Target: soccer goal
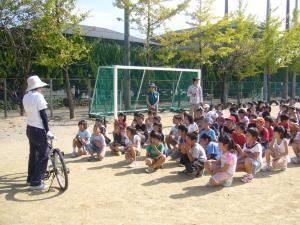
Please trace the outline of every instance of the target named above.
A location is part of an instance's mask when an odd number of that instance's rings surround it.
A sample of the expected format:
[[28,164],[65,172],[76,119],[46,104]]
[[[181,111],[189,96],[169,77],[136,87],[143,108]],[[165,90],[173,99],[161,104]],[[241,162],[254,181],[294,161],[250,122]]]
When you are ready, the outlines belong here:
[[197,77],[201,80],[201,71],[196,69],[165,68],[157,67],[124,66],[119,65],[112,66],[100,66],[98,69],[97,76],[90,109],[90,117],[95,117],[113,115],[116,117],[119,112],[134,112],[147,110],[146,99],[146,95],[148,91],[148,87],[149,83],[155,83],[160,96],[159,110],[176,110],[180,108],[186,108],[189,104],[187,94],[187,90],[192,82],[192,78]]

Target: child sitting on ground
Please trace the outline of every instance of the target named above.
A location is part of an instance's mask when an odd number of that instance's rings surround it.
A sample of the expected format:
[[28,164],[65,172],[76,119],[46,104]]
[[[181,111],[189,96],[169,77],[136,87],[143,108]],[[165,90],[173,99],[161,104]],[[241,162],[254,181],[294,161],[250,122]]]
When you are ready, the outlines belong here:
[[294,139],[294,143],[293,141],[292,146],[295,156],[296,157],[292,158],[292,163],[296,164],[300,163],[300,129],[298,129],[298,131]]
[[161,134],[161,139],[162,137],[161,141],[165,146],[165,137],[163,133],[163,128],[161,123],[154,123],[153,125],[153,129],[152,133],[153,131],[158,133]]
[[[263,169],[266,171],[270,171],[274,169],[286,170],[287,166],[290,161],[289,155],[288,152],[288,141],[284,138],[285,132],[285,128],[282,126],[276,126],[274,129],[274,136],[270,145],[270,147],[266,152],[266,167]],[[271,157],[273,158],[272,162],[272,166],[270,165]]]
[[131,126],[135,127],[137,123],[137,119],[139,114],[140,113],[136,112],[134,114],[133,122],[132,120]]
[[262,148],[261,144],[257,142],[259,134],[258,130],[255,128],[249,128],[246,133],[246,143],[243,148],[241,146],[237,145],[236,146],[237,149],[239,154],[240,159],[238,161],[237,171],[243,171],[247,174],[242,177],[241,181],[245,183],[251,182],[253,179],[255,174],[261,170],[262,164]]
[[209,185],[215,186],[222,185],[226,187],[232,186],[231,185],[236,168],[237,162],[237,157],[236,152],[234,149],[234,144],[229,135],[225,135],[219,138],[219,147],[221,151],[221,156],[220,160],[209,160],[205,162],[205,169],[211,176],[209,183]]
[[125,132],[127,127],[126,119],[126,115],[122,113],[119,113],[118,118],[118,120],[115,120],[114,124],[114,128],[113,135],[114,140],[110,147],[112,154],[121,155],[121,150],[124,149],[125,144],[126,134]]
[[245,128],[245,123],[241,122],[238,122],[236,125],[235,131],[232,134],[232,139],[234,143],[239,145],[240,146],[244,146],[246,142],[246,138],[245,133],[246,129]]
[[170,153],[174,152],[178,147],[178,141],[179,135],[178,128],[181,123],[181,117],[178,115],[174,115],[173,118],[173,124],[174,124],[170,131],[169,135],[166,136],[166,142],[168,149]]
[[[74,157],[78,156],[85,155],[87,154],[86,147],[88,143],[89,145],[91,135],[89,131],[87,129],[87,122],[84,120],[80,120],[78,123],[78,127],[79,129],[76,136],[73,140],[73,147],[72,156]],[[76,147],[78,148],[78,152],[76,152]]]
[[185,170],[180,173],[182,173],[194,176],[195,177],[199,177],[203,175],[204,166],[204,162],[207,160],[205,151],[202,146],[197,143],[198,138],[196,134],[192,132],[188,132],[186,139],[186,142],[189,147],[189,149],[185,150],[183,148],[182,152],[183,154],[180,160],[180,163],[185,166]]
[[148,116],[145,121],[146,127],[149,134],[153,129],[154,119],[155,113],[152,111],[148,111]]
[[[90,144],[87,147],[88,150],[91,156],[89,157],[88,161],[92,161],[96,160],[101,161],[105,156],[106,149],[106,145],[105,138],[103,134],[104,132],[103,127],[100,126],[100,124],[95,124],[94,126],[93,133],[90,140]],[[94,153],[98,154],[97,155],[97,158],[94,158]]]
[[274,130],[273,125],[274,121],[272,117],[271,116],[267,116],[266,118],[265,116],[265,127],[268,131],[269,135],[269,142],[271,142],[273,138],[273,132],[274,134],[273,128]]
[[141,113],[139,113],[137,117],[137,124],[135,126],[135,130],[136,128],[137,135],[139,135],[141,140],[141,144],[144,145],[146,142],[148,138],[148,132],[146,126],[144,122],[144,115]]
[[216,141],[216,135],[214,130],[209,127],[211,126],[213,122],[211,118],[209,117],[205,117],[202,123],[202,125],[203,129],[201,130],[199,135],[200,137],[204,134],[208,135],[211,139],[212,141]]
[[131,127],[128,127],[126,132],[127,136],[126,140],[125,141],[125,158],[130,164],[129,163],[129,168],[135,168],[136,166],[136,159],[139,154],[140,156],[141,148],[141,139],[137,132],[136,128],[129,126]]
[[247,112],[243,109],[239,109],[238,112],[239,121],[244,123],[245,124],[245,128],[247,128],[249,124],[249,119],[247,115]]
[[145,164],[149,167],[144,170],[148,173],[152,173],[153,172],[162,166],[162,165],[166,160],[165,150],[166,151],[164,144],[161,142],[162,136],[160,133],[153,131],[152,131],[150,135],[150,144],[146,149],[146,157]]
[[176,160],[182,157],[182,152],[186,152],[189,149],[186,143],[186,138],[188,131],[187,127],[181,124],[181,125],[178,126],[178,132],[179,136],[178,141],[178,148],[172,152],[170,156],[172,160]]
[[106,144],[109,144],[111,141],[109,137],[108,136],[108,131],[106,127],[106,122],[105,118],[97,118],[95,122],[95,124],[97,124],[101,127],[103,132],[101,133],[104,135]]
[[200,137],[200,144],[206,151],[207,159],[212,160],[218,160],[220,158],[220,154],[219,147],[218,143],[211,140],[211,137],[206,134],[202,134]]
[[188,132],[192,132],[196,134],[199,134],[199,131],[198,126],[194,121],[193,117],[191,115],[187,114],[186,113],[184,123],[188,129]]
[[264,118],[260,117],[257,117],[256,122],[256,126],[259,132],[260,144],[262,145],[263,149],[263,157],[265,154],[265,152],[268,147],[269,143],[269,135],[268,130],[264,127],[265,123],[265,122]]

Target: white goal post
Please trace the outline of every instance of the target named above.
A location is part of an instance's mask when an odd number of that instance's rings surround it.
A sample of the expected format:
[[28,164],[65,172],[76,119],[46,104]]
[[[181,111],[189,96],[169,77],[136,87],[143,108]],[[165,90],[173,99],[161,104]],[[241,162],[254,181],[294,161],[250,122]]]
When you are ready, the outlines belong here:
[[[176,89],[177,90],[178,85],[182,75],[182,72],[193,72],[197,73],[197,77],[201,80],[201,70],[199,69],[194,69],[174,68],[154,67],[153,67],[133,66],[129,66],[115,65],[111,67],[101,67],[104,68],[113,68],[114,72],[113,81],[113,89],[114,97],[113,95],[114,105],[114,118],[117,118],[118,112],[118,71],[119,69],[128,70],[138,70],[143,71],[143,76],[144,78],[145,71],[167,71],[180,72],[180,76],[177,82]],[[140,92],[141,87],[140,85],[139,92]]]

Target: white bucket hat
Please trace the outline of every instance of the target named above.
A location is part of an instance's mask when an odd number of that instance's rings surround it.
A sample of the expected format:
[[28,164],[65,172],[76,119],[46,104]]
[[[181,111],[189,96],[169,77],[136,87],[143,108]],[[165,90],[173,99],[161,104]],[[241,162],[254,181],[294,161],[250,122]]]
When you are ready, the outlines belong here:
[[27,87],[26,91],[28,91],[41,87],[47,86],[48,84],[41,81],[40,78],[36,75],[32,76],[30,76],[27,80],[28,87]]

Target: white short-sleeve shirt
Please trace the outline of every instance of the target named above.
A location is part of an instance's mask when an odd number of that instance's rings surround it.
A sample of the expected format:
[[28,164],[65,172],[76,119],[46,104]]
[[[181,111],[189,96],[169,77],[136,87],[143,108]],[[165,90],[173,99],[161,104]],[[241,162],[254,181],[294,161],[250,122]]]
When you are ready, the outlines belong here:
[[44,125],[43,125],[41,117],[39,111],[45,109],[47,109],[47,103],[44,97],[40,92],[34,91],[29,91],[23,98],[23,104],[25,111],[27,115],[27,125],[39,128],[44,129]]
[[195,122],[191,124],[188,126],[188,132],[194,132],[198,130],[199,129],[197,124]]
[[263,163],[262,154],[262,148],[261,144],[257,142],[254,146],[250,148],[246,146],[248,145],[246,143],[243,148],[243,149],[245,152],[252,153],[252,154],[258,152],[259,154],[259,156],[257,160],[258,161],[262,163]]
[[126,147],[128,145],[135,145],[138,151],[142,150],[141,149],[141,139],[139,135],[134,135],[133,141],[127,137],[126,136],[125,143]]

